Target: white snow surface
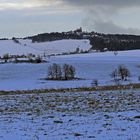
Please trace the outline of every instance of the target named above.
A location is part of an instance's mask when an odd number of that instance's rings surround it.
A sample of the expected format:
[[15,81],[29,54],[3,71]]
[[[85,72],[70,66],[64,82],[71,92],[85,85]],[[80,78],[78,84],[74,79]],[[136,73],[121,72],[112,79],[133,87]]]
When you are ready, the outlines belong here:
[[27,46],[26,46],[16,43],[12,40],[1,40],[0,43],[0,56],[4,56],[2,55],[9,53],[7,54],[14,55],[21,55],[25,54],[26,55],[30,53],[37,54],[40,52],[38,51],[37,51]]
[[36,94],[12,95],[2,95],[0,99],[0,137],[1,140],[9,140],[13,139],[20,140],[63,140],[67,139],[72,140],[108,140],[139,140],[140,136],[140,116],[139,91],[133,91],[133,94],[128,91],[124,91],[124,93],[120,93],[116,91],[111,92],[97,93],[87,93],[89,92],[81,93],[58,93]]
[[[102,52],[104,53],[96,52],[84,54],[66,55],[55,56],[48,58],[49,63],[35,64],[0,64],[0,90],[22,90],[46,88],[61,88],[82,87],[90,87],[93,80],[97,79],[100,85],[113,85],[114,83],[112,80],[110,75],[114,69],[118,67],[118,65],[124,65],[130,70],[131,74],[129,81],[125,82],[125,84],[132,83],[139,83],[140,69],[140,50],[134,50],[130,51],[118,51],[118,55],[114,55],[114,52]],[[20,43],[16,43],[12,40],[8,40],[0,41],[0,55],[7,53],[14,55],[19,55],[31,53],[36,54],[36,55],[45,53],[48,55],[52,54],[56,54],[75,51],[77,47],[84,50],[88,50],[91,46],[90,45],[89,40],[63,40],[50,42],[38,43],[32,43],[31,40],[25,40],[19,39]],[[73,65],[76,69],[76,77],[81,78],[81,80],[63,81],[54,81],[40,80],[47,77],[47,70],[49,65],[54,64],[52,63],[57,63],[62,65],[65,63]]]
[[[137,90],[130,89],[123,91],[106,91],[99,93],[94,92],[66,93],[30,94],[20,95],[1,95],[0,102],[0,140],[9,140],[13,139],[20,140],[47,140],[59,140],[63,139],[78,140],[88,140],[92,139],[103,140],[114,139],[116,140],[121,139],[125,140],[130,139],[139,140],[140,136],[139,131],[140,133],[140,102],[139,89]],[[136,50],[132,51],[125,51],[119,52],[115,57],[114,52],[94,53],[70,55],[57,56],[49,58],[49,63],[35,64],[14,64],[10,63],[4,64],[0,64],[0,90],[21,90],[47,88],[59,88],[91,86],[92,80],[96,79],[99,81],[99,85],[107,85],[114,84],[110,76],[112,70],[122,64],[126,66],[130,70],[131,74],[130,80],[126,83],[139,83],[138,76],[140,76],[140,50]],[[81,44],[83,44],[83,48],[89,49],[89,41],[77,40],[78,41],[67,40],[44,43],[37,43],[33,44],[30,40],[20,40],[21,44],[17,44],[10,40],[7,41],[0,41],[0,54],[1,56],[6,53],[20,55],[29,53],[42,54],[44,53],[51,54],[61,53],[75,50]],[[54,81],[40,80],[47,76],[47,67],[52,64],[57,63],[61,65],[67,63],[76,67],[76,77],[84,79],[83,80],[61,81]]]
[[1,40],[0,43],[0,56],[4,56],[3,55],[8,53],[12,55],[20,55],[24,54],[26,55],[30,53],[37,55],[43,55],[45,53],[47,55],[55,54],[59,54],[67,52],[74,52],[78,47],[81,51],[81,49],[85,51],[85,50],[89,50],[91,47],[89,40],[70,40],[72,39],[66,40],[62,40],[49,42],[37,43],[32,43],[32,41],[28,39],[24,40],[22,39],[18,39],[19,43],[16,43],[12,40]]
[[[115,84],[112,80],[110,75],[114,69],[118,67],[118,65],[124,65],[129,69],[131,73],[131,78],[130,76],[129,81],[125,82],[125,84],[134,83],[139,83],[140,69],[140,50],[133,50],[135,51],[130,51],[118,52],[118,56],[115,56],[113,52],[95,53],[81,54],[73,55],[69,55],[52,57],[49,59],[49,63],[35,64],[1,64],[0,67],[0,90],[12,90],[29,89],[50,88],[61,88],[82,87],[91,87],[91,83],[94,79],[98,79],[99,85],[113,85]],[[81,78],[81,80],[61,81],[53,81],[41,80],[42,78],[46,78],[47,76],[47,69],[49,65],[54,64],[52,63],[57,63],[61,65],[65,63],[67,63],[73,65],[76,69],[76,77]]]

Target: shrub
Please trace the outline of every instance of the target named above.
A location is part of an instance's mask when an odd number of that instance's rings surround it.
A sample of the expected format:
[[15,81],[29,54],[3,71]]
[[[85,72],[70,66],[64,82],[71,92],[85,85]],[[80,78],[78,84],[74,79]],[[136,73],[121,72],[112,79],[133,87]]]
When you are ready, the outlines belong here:
[[4,59],[6,63],[10,57],[8,53],[3,55],[3,59]]
[[97,87],[99,84],[97,79],[94,79],[91,84],[92,87]]
[[41,63],[42,62],[42,58],[39,56],[38,55],[35,59],[35,63]]

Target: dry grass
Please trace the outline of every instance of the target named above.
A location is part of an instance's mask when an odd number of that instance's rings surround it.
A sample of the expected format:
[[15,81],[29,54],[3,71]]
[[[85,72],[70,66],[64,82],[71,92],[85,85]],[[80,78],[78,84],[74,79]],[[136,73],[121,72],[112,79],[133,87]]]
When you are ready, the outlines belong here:
[[69,88],[53,89],[40,89],[28,90],[24,90],[8,91],[0,91],[0,95],[13,94],[25,94],[40,93],[58,93],[73,92],[79,92],[90,91],[88,92],[93,91],[110,91],[114,90],[112,91],[119,90],[134,89],[140,89],[140,83],[132,83],[134,84],[123,85],[117,86],[113,85],[105,86],[89,87],[85,87],[73,88]]

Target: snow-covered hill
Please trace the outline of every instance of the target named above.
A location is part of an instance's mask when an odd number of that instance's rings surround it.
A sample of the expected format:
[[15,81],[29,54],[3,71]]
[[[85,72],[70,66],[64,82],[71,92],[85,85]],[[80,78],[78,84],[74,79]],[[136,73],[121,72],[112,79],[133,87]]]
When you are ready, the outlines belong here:
[[19,42],[20,43],[16,43],[12,40],[1,40],[0,43],[0,56],[2,56],[7,53],[9,53],[11,55],[20,55],[24,54],[26,55],[30,53],[37,55],[45,54],[49,55],[54,54],[59,54],[67,52],[72,52],[76,50],[76,48],[80,48],[78,49],[85,51],[85,50],[89,50],[89,48],[91,48],[89,40],[64,40],[48,42],[40,43],[32,43],[32,41],[30,40],[24,40],[20,39]]

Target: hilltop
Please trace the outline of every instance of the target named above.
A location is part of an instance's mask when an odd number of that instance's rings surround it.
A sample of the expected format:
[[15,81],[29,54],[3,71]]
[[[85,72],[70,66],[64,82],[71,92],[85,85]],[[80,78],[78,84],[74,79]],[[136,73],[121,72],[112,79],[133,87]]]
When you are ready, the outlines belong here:
[[25,39],[31,39],[33,43],[36,42],[42,42],[51,41],[67,39],[86,39],[90,40],[91,48],[91,49],[101,51],[107,51],[105,50],[112,51],[131,50],[140,49],[140,36],[136,35],[122,34],[106,34],[94,32],[95,31],[90,32],[82,31],[82,28],[80,28],[73,31],[63,32],[59,33],[61,32],[44,33],[28,37],[24,38]]

